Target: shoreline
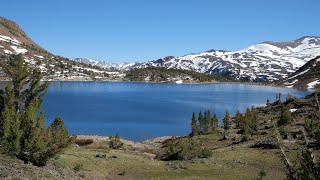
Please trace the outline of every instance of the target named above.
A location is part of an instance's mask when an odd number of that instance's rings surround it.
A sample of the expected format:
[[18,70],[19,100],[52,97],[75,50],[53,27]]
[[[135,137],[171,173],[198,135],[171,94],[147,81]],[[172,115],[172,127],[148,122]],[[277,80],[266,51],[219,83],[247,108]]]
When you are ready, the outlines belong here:
[[[257,82],[244,82],[226,81],[222,81],[202,82],[184,82],[180,83],[172,82],[166,82],[146,81],[136,81],[116,80],[102,80],[82,79],[54,79],[47,80],[49,79],[44,79],[41,81],[56,82],[92,82],[90,83],[94,82],[99,83],[99,82],[112,83],[136,83],[155,84],[167,84],[186,85],[201,85],[220,84],[238,84],[253,85],[271,87],[275,87],[292,89],[301,90],[314,91],[311,89],[305,88],[301,88],[287,87],[283,85],[278,85],[269,83]],[[9,82],[12,80],[8,79],[4,79],[0,78],[0,82]]]

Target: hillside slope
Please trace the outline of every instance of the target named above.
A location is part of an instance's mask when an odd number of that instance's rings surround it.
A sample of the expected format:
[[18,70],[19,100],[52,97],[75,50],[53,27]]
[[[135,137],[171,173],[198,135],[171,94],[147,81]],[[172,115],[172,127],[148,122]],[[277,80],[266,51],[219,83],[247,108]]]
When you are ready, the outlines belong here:
[[295,72],[295,73],[292,74],[282,82],[281,83],[286,86],[289,87],[304,89],[311,89],[320,84],[320,56],[317,57],[309,61]]
[[[13,54],[23,54],[25,60],[30,66],[38,68],[41,70],[47,80],[81,80],[104,79],[111,79],[118,78],[117,73],[107,71],[100,67],[79,62],[76,62],[64,57],[57,56],[49,52],[37,44],[29,38],[25,32],[14,22],[4,18],[0,17],[0,54],[1,60],[4,60],[8,55]],[[5,74],[1,74],[2,79],[5,78]]]

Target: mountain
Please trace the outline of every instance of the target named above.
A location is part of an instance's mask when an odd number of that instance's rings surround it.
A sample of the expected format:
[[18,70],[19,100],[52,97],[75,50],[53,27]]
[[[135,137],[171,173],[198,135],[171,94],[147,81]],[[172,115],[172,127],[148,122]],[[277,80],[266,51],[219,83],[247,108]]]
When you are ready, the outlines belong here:
[[[226,75],[240,80],[257,81],[272,81],[282,79],[293,73],[311,59],[314,58],[320,54],[320,37],[314,36],[306,36],[290,42],[274,42],[268,41],[251,46],[238,51],[212,50],[200,53],[186,55],[179,57],[170,56],[156,60],[142,63],[135,63],[124,66],[112,64],[113,65],[106,64],[100,67],[107,68],[113,67],[119,70],[128,70],[137,68],[158,67],[164,67],[169,69],[173,68],[187,70],[192,70],[203,73]],[[96,65],[101,66],[96,61],[95,62]]]
[[84,63],[90,65],[92,65],[100,67],[104,69],[106,69],[110,71],[124,71],[135,65],[137,63],[120,63],[120,64],[108,62],[106,61],[98,61],[93,59],[81,58],[76,58],[72,60],[74,61]]
[[[4,60],[8,55],[13,54],[23,54],[24,59],[29,65],[40,69],[44,75],[44,79],[49,80],[90,80],[94,79],[117,80],[120,75],[118,72],[110,72],[99,66],[91,65],[86,64],[88,63],[76,62],[70,59],[55,55],[46,50],[37,44],[29,38],[25,32],[14,22],[4,18],[0,16],[0,60]],[[5,75],[1,72],[0,77],[5,80]]]
[[[0,17],[0,57],[2,59],[11,54],[16,54],[20,53],[24,54],[25,61],[30,65],[41,69],[42,72],[47,80],[90,80],[94,79],[105,80],[122,80],[128,70],[155,67],[195,71],[201,73],[226,76],[231,79],[250,81],[275,81],[284,79],[296,71],[311,59],[320,56],[320,37],[314,36],[306,36],[290,42],[274,42],[268,41],[260,43],[238,51],[234,51],[212,50],[200,53],[186,55],[179,57],[170,56],[156,60],[139,63],[123,63],[119,64],[82,58],[70,59],[58,56],[51,53],[40,46],[33,41],[27,35],[15,22]],[[5,76],[0,73],[0,77]]]
[[285,86],[290,87],[306,89],[307,88],[311,89],[315,87],[316,85],[320,85],[320,56],[317,57],[309,61],[295,72],[295,73],[292,74],[281,83],[282,84]]

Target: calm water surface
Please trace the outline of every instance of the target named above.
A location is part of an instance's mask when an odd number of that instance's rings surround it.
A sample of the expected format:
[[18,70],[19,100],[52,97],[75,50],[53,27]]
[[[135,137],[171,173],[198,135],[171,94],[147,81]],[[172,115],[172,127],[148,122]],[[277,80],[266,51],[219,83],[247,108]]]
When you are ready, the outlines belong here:
[[243,111],[248,107],[265,105],[267,99],[274,100],[276,93],[281,92],[284,97],[289,93],[299,97],[306,95],[308,92],[291,89],[240,84],[219,84],[197,85],[171,84],[126,83],[118,82],[114,83],[110,82],[51,82],[49,89],[44,101],[43,107],[46,113],[46,119],[49,124],[58,115],[64,119],[67,127],[71,133],[93,135],[112,135],[119,133],[121,137],[133,140],[139,141],[150,138],[167,135],[184,135],[190,132],[190,120],[192,112],[198,112],[201,110],[209,110],[216,113],[219,118],[223,117],[226,110],[233,114],[238,110]]

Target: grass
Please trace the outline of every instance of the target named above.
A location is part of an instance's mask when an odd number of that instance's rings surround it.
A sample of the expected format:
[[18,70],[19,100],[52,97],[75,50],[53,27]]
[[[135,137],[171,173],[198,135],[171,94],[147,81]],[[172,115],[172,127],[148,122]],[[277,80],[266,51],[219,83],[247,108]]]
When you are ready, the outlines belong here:
[[[112,150],[100,147],[103,142],[96,144],[96,147],[92,145],[84,147],[70,147],[62,154],[52,159],[49,164],[45,169],[23,164],[21,161],[11,157],[0,155],[0,178],[9,176],[13,178],[11,171],[1,171],[1,163],[10,164],[13,170],[25,173],[25,176],[31,179],[57,179],[61,178],[68,179],[76,178],[83,179],[175,179],[250,179],[258,176],[259,172],[263,169],[266,173],[266,179],[285,179],[285,168],[281,159],[281,155],[279,149],[271,150],[265,150],[249,148],[251,142],[242,143],[232,146],[233,140],[217,141],[223,136],[217,132],[212,134],[193,137],[199,139],[207,145],[213,151],[213,157],[206,159],[197,159],[186,161],[164,161],[156,160],[146,156],[142,153],[134,153],[130,150]],[[96,155],[106,155],[106,158],[97,158]],[[113,156],[117,158],[108,158]]]
[[[206,159],[198,159],[187,161],[160,161],[147,158],[141,154],[135,154],[122,150],[108,150],[89,148],[73,147],[64,152],[54,163],[63,165],[63,174],[67,174],[75,167],[80,164],[82,165],[81,171],[75,173],[79,176],[83,176],[89,179],[93,178],[98,179],[102,179],[106,178],[113,179],[124,179],[128,178],[137,179],[250,179],[258,176],[259,171],[263,170],[267,173],[266,179],[281,179],[285,178],[284,167],[279,150],[265,150],[249,148],[250,143],[242,143],[233,147],[229,145],[233,142],[231,141],[217,141],[221,135],[219,134],[212,134],[195,137],[204,140],[212,147],[213,157]],[[107,157],[115,156],[118,157],[114,159],[106,158],[96,158],[96,156],[106,153]],[[216,144],[212,145],[213,140]]]

